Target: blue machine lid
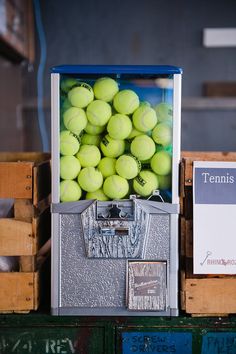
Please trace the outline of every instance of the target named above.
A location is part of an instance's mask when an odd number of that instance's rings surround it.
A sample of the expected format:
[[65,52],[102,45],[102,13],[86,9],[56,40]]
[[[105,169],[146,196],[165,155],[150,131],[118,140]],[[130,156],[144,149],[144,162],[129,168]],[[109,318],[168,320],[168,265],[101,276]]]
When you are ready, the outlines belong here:
[[68,74],[161,74],[165,75],[178,74],[182,74],[182,69],[178,67],[166,65],[62,65],[56,66],[51,68],[51,73]]

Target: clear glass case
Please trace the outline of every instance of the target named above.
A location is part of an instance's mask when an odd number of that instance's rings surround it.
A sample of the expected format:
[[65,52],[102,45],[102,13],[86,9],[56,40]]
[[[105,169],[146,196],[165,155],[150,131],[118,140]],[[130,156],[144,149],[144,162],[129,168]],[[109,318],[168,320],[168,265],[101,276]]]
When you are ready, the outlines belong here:
[[76,201],[84,199],[95,199],[103,201],[118,199],[127,199],[134,195],[138,198],[168,202],[172,203],[172,193],[173,120],[174,88],[174,74],[168,72],[164,73],[134,73],[123,72],[113,73],[74,73],[66,72],[61,74],[59,82],[60,90],[59,156],[60,184],[60,189],[59,193],[61,202]]

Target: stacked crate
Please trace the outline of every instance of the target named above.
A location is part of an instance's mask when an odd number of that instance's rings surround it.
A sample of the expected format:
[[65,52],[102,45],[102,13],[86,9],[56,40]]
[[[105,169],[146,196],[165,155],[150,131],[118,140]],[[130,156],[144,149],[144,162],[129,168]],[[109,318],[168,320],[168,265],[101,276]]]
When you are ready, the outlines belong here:
[[50,155],[42,153],[0,153],[0,198],[9,198],[13,200],[12,217],[6,217],[0,218],[0,256],[10,257],[17,256],[19,266],[18,271],[0,272],[0,312],[27,312],[38,309],[39,303],[39,271],[37,265],[37,255],[38,251],[50,237],[50,194],[51,184]]
[[181,270],[181,309],[194,316],[221,316],[236,313],[236,275],[210,275],[212,274],[203,275],[193,274],[193,191],[192,187],[193,171],[193,161],[236,161],[236,153],[232,152],[225,153],[223,152],[183,152],[182,155],[180,171],[181,178],[180,185],[180,205],[181,209],[180,226],[180,242],[181,258],[180,262]]

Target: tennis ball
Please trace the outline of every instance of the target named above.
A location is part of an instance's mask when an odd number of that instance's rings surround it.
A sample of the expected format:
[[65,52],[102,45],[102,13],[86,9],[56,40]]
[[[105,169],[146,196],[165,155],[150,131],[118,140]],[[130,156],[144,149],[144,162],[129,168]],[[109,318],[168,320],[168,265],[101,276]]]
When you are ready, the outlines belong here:
[[60,159],[60,177],[65,180],[71,180],[75,179],[78,175],[81,169],[81,166],[79,160],[74,156],[62,156]]
[[165,123],[160,123],[156,125],[152,132],[152,138],[156,143],[161,145],[163,146],[167,146],[171,144],[172,140],[172,130],[170,125]]
[[86,199],[94,199],[102,201],[106,201],[110,199],[105,195],[105,194],[103,190],[104,189],[99,189],[93,192],[88,192],[86,195]]
[[171,121],[173,117],[173,109],[172,105],[162,102],[154,107],[157,115],[157,118],[159,122],[166,121]]
[[131,132],[127,138],[128,139],[130,140],[134,138],[139,135],[141,135],[144,133],[142,132],[141,132],[134,128],[133,127]]
[[86,145],[92,145],[99,146],[102,138],[100,135],[93,135],[87,134],[83,134],[83,135],[81,139],[81,144]]
[[135,157],[131,155],[122,155],[117,159],[115,167],[118,174],[119,175],[124,178],[129,179],[131,179],[137,176],[141,169],[141,164],[139,160]]
[[87,107],[88,104],[93,101],[94,97],[94,94],[92,89],[91,86],[86,83],[84,83],[80,82],[82,83],[77,83],[77,86],[72,88],[68,93],[68,98],[72,106],[78,107],[79,108],[83,108]]
[[98,165],[98,169],[102,174],[104,178],[105,178],[112,175],[116,174],[115,163],[116,165],[116,159],[115,159],[111,157],[105,157],[101,159]]
[[61,89],[64,93],[68,93],[69,90],[73,88],[73,87],[77,85],[78,82],[77,81],[75,78],[66,78],[61,81],[61,86],[60,84]]
[[109,102],[113,100],[113,98],[115,95],[119,90],[117,82],[111,78],[107,77],[103,77],[103,78],[98,79],[95,83],[93,87],[94,94],[96,98],[96,99],[106,101],[104,102]]
[[172,178],[171,180],[171,174],[168,175],[157,175],[159,183],[159,189],[162,190],[170,189],[171,187]]
[[144,197],[150,196],[153,192],[155,190],[158,188],[158,179],[156,175],[152,172],[147,170],[144,170],[140,172],[140,173],[133,181],[133,187],[136,193],[137,193],[142,196],[146,196]]
[[88,121],[87,125],[84,130],[86,131],[86,133],[93,135],[98,135],[102,133],[105,129],[105,126],[97,126],[93,125],[89,122]]
[[107,134],[102,140],[100,144],[100,147],[104,155],[108,157],[117,157],[123,154],[125,150],[125,144],[124,140],[113,139]]
[[168,175],[171,171],[172,160],[170,154],[167,152],[163,150],[155,153],[151,160],[151,167],[154,172],[158,175]]
[[115,95],[113,102],[114,107],[118,113],[125,114],[131,114],[138,108],[139,104],[139,98],[137,94],[134,91],[130,90],[122,90]]
[[147,101],[141,101],[140,104],[140,106],[146,106],[151,107],[151,104]]
[[143,161],[147,160],[153,156],[155,152],[155,144],[153,140],[149,137],[148,136],[143,134],[144,135],[140,135],[134,138],[131,144],[131,153],[141,161]]
[[76,181],[72,180],[64,180],[60,182],[60,200],[63,202],[71,202],[79,200],[81,197],[82,192],[80,187],[78,183]]
[[101,154],[100,151],[97,146],[91,145],[82,145],[80,148],[79,152],[76,155],[76,156],[79,160],[82,167],[93,167],[97,166],[101,158]]
[[65,130],[60,133],[60,153],[63,155],[74,155],[79,151],[80,145],[78,138],[72,133],[70,131],[66,130]]
[[133,121],[134,127],[138,130],[143,132],[147,132],[153,129],[157,123],[157,118],[155,110],[147,105],[143,105],[136,109],[133,115]]
[[129,189],[129,185],[127,180],[124,178],[120,176],[116,175],[113,175],[106,178],[103,187],[103,189],[105,193],[109,198],[114,199],[121,199],[125,197],[128,193]]
[[87,117],[90,123],[97,126],[102,126],[106,125],[106,124],[110,118],[112,113],[111,106],[107,103],[103,101],[99,100],[95,100],[89,104],[86,111]]
[[102,187],[103,181],[103,177],[100,171],[99,171],[93,167],[84,167],[80,172],[78,176],[78,182],[81,188],[85,191],[90,192],[94,192]]
[[125,115],[121,114],[114,114],[110,119],[107,125],[107,130],[111,138],[116,139],[125,139],[128,137],[132,130],[132,123],[129,117]]
[[74,133],[78,135],[86,126],[87,124],[87,118],[85,113],[83,109],[75,107],[72,107],[70,108],[64,112],[63,117],[64,124],[67,129]]

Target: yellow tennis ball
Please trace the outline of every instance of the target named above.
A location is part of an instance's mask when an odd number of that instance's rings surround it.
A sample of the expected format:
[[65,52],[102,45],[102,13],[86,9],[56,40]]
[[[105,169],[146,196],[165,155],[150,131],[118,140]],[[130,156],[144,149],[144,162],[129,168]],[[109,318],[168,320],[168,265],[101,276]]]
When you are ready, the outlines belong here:
[[88,122],[84,130],[86,131],[86,133],[93,135],[98,135],[102,133],[105,129],[105,126],[99,126],[93,125],[89,122]]
[[81,144],[84,145],[91,145],[100,146],[100,143],[102,139],[102,136],[101,135],[97,135],[83,134],[82,138],[81,139]]
[[60,159],[60,177],[65,180],[71,180],[75,179],[78,175],[81,169],[81,166],[79,160],[74,156],[62,156]]
[[172,105],[162,102],[160,103],[154,107],[157,115],[158,122],[167,121],[171,121],[173,118],[173,109]]
[[69,202],[78,201],[81,197],[82,192],[80,187],[78,183],[76,181],[72,180],[64,180],[60,182],[60,200],[63,202]]
[[113,139],[107,134],[102,140],[100,144],[100,147],[104,155],[108,157],[117,157],[123,154],[125,150],[125,141],[123,140]]
[[93,167],[97,166],[101,158],[101,154],[100,151],[97,146],[91,145],[81,145],[79,152],[76,155],[76,156],[80,162],[81,166],[84,167]]
[[143,132],[147,132],[153,129],[157,123],[157,118],[155,110],[147,105],[142,105],[134,111],[133,118],[133,124],[136,129]]
[[115,167],[118,174],[119,175],[124,178],[129,179],[131,179],[137,176],[141,169],[141,164],[139,160],[135,157],[131,155],[122,155],[117,159]]
[[156,125],[152,132],[152,138],[156,143],[161,145],[163,146],[167,146],[171,144],[172,140],[172,129],[170,125],[166,123],[160,123]]
[[94,97],[94,94],[92,89],[91,86],[86,83],[84,83],[80,82],[82,83],[77,83],[77,86],[72,88],[68,93],[68,98],[72,106],[78,107],[79,108],[83,108],[87,107],[89,103],[93,101]]
[[80,143],[78,139],[74,134],[67,130],[65,130],[60,133],[60,153],[63,155],[74,155],[78,152],[80,147]]
[[141,101],[140,104],[140,106],[146,106],[151,107],[151,106],[150,102],[146,101]]
[[78,81],[74,78],[66,78],[62,80],[60,85],[61,89],[64,93],[68,93],[69,90],[73,88],[73,87],[77,85]]
[[103,101],[99,100],[95,100],[89,104],[86,111],[87,117],[90,123],[97,126],[102,126],[106,125],[112,114],[111,106],[107,103]]
[[78,176],[78,182],[81,188],[85,191],[90,192],[94,192],[102,187],[103,181],[103,177],[100,171],[99,171],[93,167],[84,167],[80,172]]
[[171,188],[172,178],[171,174],[167,175],[157,175],[159,183],[159,189],[162,190],[166,190]]
[[154,172],[158,175],[166,175],[170,174],[172,165],[172,159],[169,153],[163,150],[164,151],[159,151],[153,155],[152,159],[151,160],[151,167]]
[[103,189],[105,193],[109,198],[114,199],[121,199],[125,197],[128,193],[129,189],[129,185],[127,180],[124,178],[120,176],[116,175],[112,175],[112,176],[107,177],[104,182]]
[[113,100],[113,98],[115,95],[119,90],[117,82],[111,78],[107,77],[102,77],[96,81],[93,87],[94,94],[96,98],[96,99],[106,101],[104,102],[109,102]]
[[141,161],[143,161],[147,160],[153,156],[155,152],[155,148],[156,149],[154,141],[149,137],[148,136],[143,134],[144,135],[140,135],[134,138],[131,144],[131,153]]
[[125,139],[128,137],[132,130],[132,123],[129,117],[125,115],[121,114],[115,114],[110,118],[108,123],[107,126],[107,130],[111,138],[112,137],[114,139]]
[[99,188],[101,189],[99,189],[94,192],[88,192],[86,195],[86,199],[94,199],[102,201],[106,201],[109,200],[109,199],[104,192],[103,189]]
[[80,108],[74,107],[70,107],[69,109],[64,112],[63,117],[64,124],[66,128],[77,135],[86,127],[87,123],[87,118],[84,110]]
[[116,174],[116,170],[115,167],[116,163],[116,159],[115,159],[111,157],[105,157],[101,159],[98,165],[98,169],[102,174],[104,178],[105,178],[112,175]]
[[118,113],[125,114],[131,114],[138,108],[139,104],[139,98],[137,94],[133,91],[131,90],[120,90],[115,96],[113,102],[114,107]]
[[158,188],[158,179],[156,175],[152,172],[147,170],[144,170],[139,173],[139,174],[133,181],[133,187],[136,193],[140,195],[140,196],[144,196],[146,197],[150,196],[153,192],[155,190]]

